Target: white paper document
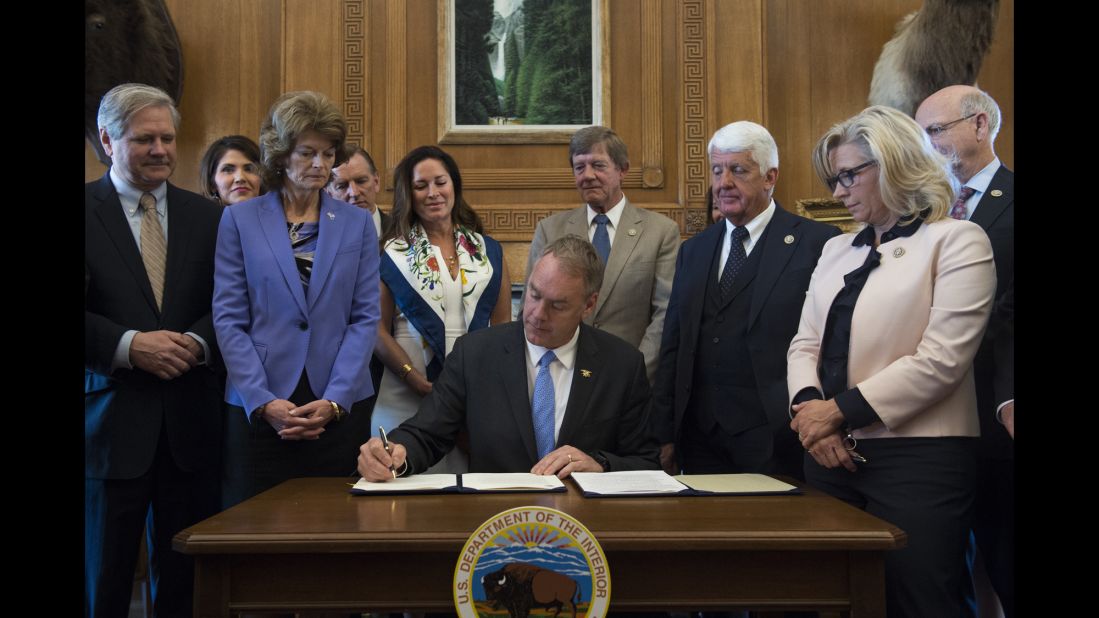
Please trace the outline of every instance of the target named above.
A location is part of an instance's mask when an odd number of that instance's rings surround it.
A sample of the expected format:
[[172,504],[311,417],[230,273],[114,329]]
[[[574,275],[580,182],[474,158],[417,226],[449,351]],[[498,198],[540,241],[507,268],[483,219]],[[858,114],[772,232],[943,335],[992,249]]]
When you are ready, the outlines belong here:
[[604,495],[616,495],[636,493],[654,494],[661,493],[675,494],[683,491],[688,488],[661,470],[643,470],[596,473],[582,473],[578,472],[571,475],[583,491]]
[[422,491],[427,490],[438,490],[459,485],[456,474],[422,474],[388,480],[383,482],[370,482],[362,478],[353,486],[353,490],[360,490],[368,492]]
[[696,490],[724,494],[746,494],[783,493],[795,490],[795,486],[762,474],[743,473],[737,474],[680,475],[673,478]]
[[671,476],[660,470],[596,473],[575,473],[571,475],[586,496],[670,495],[674,494],[698,496],[715,495],[755,495],[801,493],[795,486],[762,474],[724,474]]
[[461,477],[462,487],[482,491],[513,490],[550,490],[563,487],[563,482],[554,475],[537,475],[529,473],[463,473]]

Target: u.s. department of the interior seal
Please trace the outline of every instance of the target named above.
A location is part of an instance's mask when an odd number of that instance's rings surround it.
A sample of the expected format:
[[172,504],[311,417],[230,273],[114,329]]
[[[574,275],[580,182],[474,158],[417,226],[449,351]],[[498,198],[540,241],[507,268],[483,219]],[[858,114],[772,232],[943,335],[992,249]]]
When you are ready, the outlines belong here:
[[468,539],[461,552],[455,569],[453,588],[456,611],[463,618],[482,618],[507,614],[511,618],[527,618],[531,613],[555,616],[567,611],[571,618],[601,618],[606,615],[610,600],[611,582],[606,558],[597,540],[585,526],[564,512],[545,507],[527,506],[507,510],[488,519]]

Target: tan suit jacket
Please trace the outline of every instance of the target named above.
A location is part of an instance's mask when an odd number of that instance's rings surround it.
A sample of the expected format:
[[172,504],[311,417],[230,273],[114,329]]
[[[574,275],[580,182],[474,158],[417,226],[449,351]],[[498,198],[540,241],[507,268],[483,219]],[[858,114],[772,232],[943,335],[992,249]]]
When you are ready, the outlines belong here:
[[[648,380],[653,381],[657,366],[665,313],[670,295],[680,237],[678,226],[666,216],[635,207],[627,199],[615,234],[595,309],[585,322],[621,338],[638,348],[644,355]],[[561,237],[571,234],[588,240],[587,205],[545,218],[538,224],[531,244],[526,273],[527,279],[546,245]]]
[[[991,245],[979,225],[950,218],[921,226],[912,236],[899,238],[879,246],[881,265],[871,272],[853,311],[848,362],[848,387],[857,387],[882,420],[854,432],[855,438],[979,436],[979,430],[972,364],[988,321],[996,284]],[[791,397],[807,386],[821,388],[817,370],[821,340],[829,308],[844,284],[843,276],[861,266],[871,247],[852,247],[853,234],[844,234],[827,242],[810,282],[798,332],[788,350],[788,384]]]

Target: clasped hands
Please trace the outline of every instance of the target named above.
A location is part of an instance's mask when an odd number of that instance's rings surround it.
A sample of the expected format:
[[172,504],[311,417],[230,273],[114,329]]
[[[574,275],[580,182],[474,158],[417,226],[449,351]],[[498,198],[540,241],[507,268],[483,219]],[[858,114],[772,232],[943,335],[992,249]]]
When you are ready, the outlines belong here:
[[843,442],[844,435],[840,430],[845,418],[833,398],[829,400],[812,400],[791,406],[795,414],[790,424],[791,429],[796,432],[803,447],[824,468],[834,468],[841,465],[851,472],[856,472],[857,468]]
[[191,336],[181,333],[165,330],[136,333],[130,343],[129,358],[132,365],[154,375],[163,380],[169,380],[177,378],[202,362],[204,354],[202,346]]
[[301,406],[297,406],[288,400],[280,399],[275,399],[264,405],[261,409],[262,416],[278,433],[281,438],[287,440],[317,440],[325,430],[324,426],[334,418],[335,414],[330,401],[322,399],[316,400]]
[[[403,445],[390,441],[390,453],[386,451],[380,438],[374,437],[361,446],[356,469],[365,480],[375,482],[393,479],[393,471],[401,472],[406,463],[407,451]],[[556,474],[559,478],[564,479],[574,472],[603,472],[603,467],[587,454],[574,447],[565,445],[550,452],[533,466],[530,473],[540,475]]]

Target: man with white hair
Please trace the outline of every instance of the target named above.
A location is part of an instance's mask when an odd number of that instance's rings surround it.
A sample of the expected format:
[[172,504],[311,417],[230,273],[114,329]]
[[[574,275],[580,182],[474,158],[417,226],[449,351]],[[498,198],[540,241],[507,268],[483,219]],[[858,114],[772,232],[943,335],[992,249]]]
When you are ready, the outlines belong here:
[[755,123],[740,120],[717,131],[708,145],[713,200],[725,219],[682,244],[676,264],[672,291],[666,315],[653,401],[654,430],[661,444],[661,464],[668,473],[772,473],[802,478],[803,451],[790,428],[786,378],[786,351],[795,333],[811,275],[826,241],[840,233],[837,228],[793,215],[777,205],[772,196],[779,174],[777,144],[766,129]]
[[953,85],[937,91],[920,104],[914,119],[926,130],[937,150],[953,158],[953,168],[962,188],[950,213],[952,217],[970,220],[984,229],[992,244],[997,280],[994,307],[985,336],[974,362],[974,377],[977,394],[981,436],[978,447],[978,477],[974,534],[987,571],[1007,618],[1014,616],[1014,414],[1013,373],[1014,173],[1001,163],[994,150],[994,141],[1000,127],[1001,117],[998,105],[987,93],[969,85]]

